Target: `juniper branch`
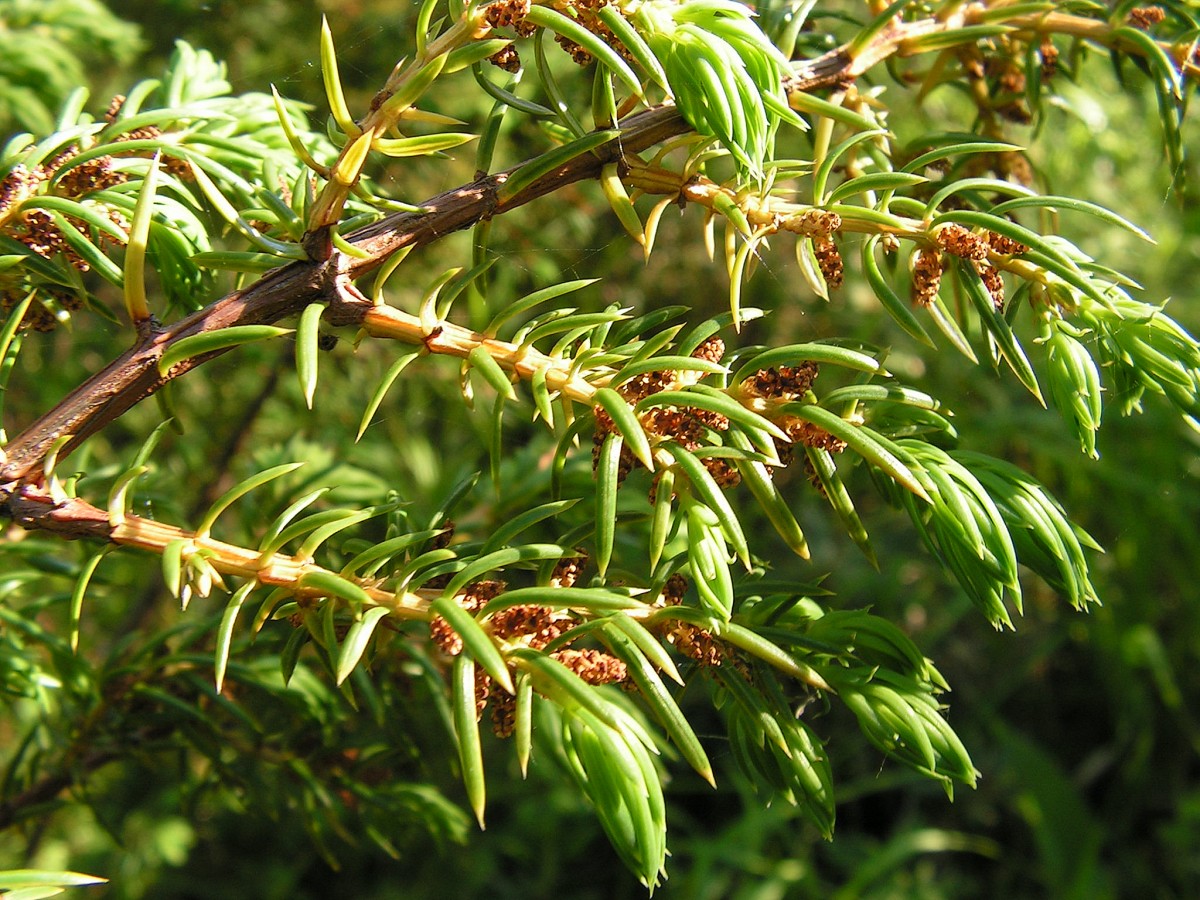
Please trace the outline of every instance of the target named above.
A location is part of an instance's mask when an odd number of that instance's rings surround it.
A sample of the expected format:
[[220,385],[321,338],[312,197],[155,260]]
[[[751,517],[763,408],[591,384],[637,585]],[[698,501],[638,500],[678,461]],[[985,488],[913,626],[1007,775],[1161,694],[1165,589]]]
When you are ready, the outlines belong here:
[[[115,525],[107,512],[77,498],[58,501],[40,487],[26,484],[17,489],[7,500],[7,508],[14,521],[23,528],[51,533],[68,540],[84,539],[105,542],[161,555],[169,544],[185,540],[193,552],[203,552],[219,573],[254,580],[263,586],[285,588],[296,597],[325,596],[321,591],[304,587],[305,578],[314,574],[334,574],[310,561],[278,553],[271,554],[265,560],[259,551],[227,543],[168,524],[129,514]],[[417,593],[389,591],[363,586],[372,602],[403,618],[427,618],[427,606],[436,593],[426,596]]]
[[[9,497],[21,481],[39,479],[38,469],[52,448],[66,437],[59,459],[172,380],[226,351],[217,351],[186,360],[160,375],[157,362],[171,345],[184,338],[237,325],[268,324],[296,314],[314,301],[331,305],[326,321],[333,326],[358,323],[366,313],[359,301],[347,303],[337,284],[364,276],[383,265],[396,251],[424,246],[577,182],[598,177],[605,166],[690,130],[672,104],[662,104],[624,119],[615,138],[591,152],[574,158],[501,202],[498,191],[521,165],[442,193],[423,204],[420,212],[392,214],[347,236],[359,255],[351,256],[334,250],[326,260],[297,261],[268,273],[253,285],[230,294],[178,322],[151,330],[141,341],[12,438],[0,463],[0,499]],[[850,43],[809,61],[794,63],[795,73],[784,85],[789,95],[833,87],[855,79],[890,56],[905,53],[915,40],[975,23],[985,10],[971,5],[945,18],[894,23],[852,54]],[[1063,14],[1014,16],[1012,25],[1041,32],[1076,34],[1106,46],[1121,40],[1112,27],[1096,28],[1093,20]],[[1136,54],[1141,48],[1121,46]]]

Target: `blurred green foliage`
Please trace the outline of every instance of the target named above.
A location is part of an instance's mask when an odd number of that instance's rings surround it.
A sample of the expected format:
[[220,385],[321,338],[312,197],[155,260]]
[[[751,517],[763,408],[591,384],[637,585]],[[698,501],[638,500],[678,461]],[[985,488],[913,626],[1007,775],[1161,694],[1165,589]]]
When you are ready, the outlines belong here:
[[[825,572],[839,596],[903,624],[954,686],[952,721],[985,776],[949,805],[936,785],[881,762],[843,710],[821,719],[842,781],[836,840],[826,844],[783,803],[766,808],[717,749],[717,792],[686,776],[668,785],[673,830],[671,878],[656,895],[669,898],[1190,897],[1200,893],[1200,607],[1194,585],[1200,550],[1200,439],[1164,404],[1149,402],[1139,417],[1106,419],[1093,465],[1057,416],[1032,406],[1017,384],[918,350],[880,315],[865,315],[866,291],[797,303],[791,296],[800,277],[789,253],[767,253],[746,294],[779,313],[761,327],[814,338],[840,334],[892,347],[892,371],[918,373],[955,409],[972,448],[1016,461],[1046,484],[1107,551],[1093,569],[1102,607],[1076,614],[1031,581],[1015,635],[991,630],[920,545],[906,517],[857,483],[855,497],[877,547],[878,572],[806,501],[800,511],[818,564],[790,560],[772,574],[808,582]],[[57,727],[39,740],[80,748],[71,763],[91,773],[84,792],[0,835],[0,867],[70,868],[103,874],[111,885],[78,891],[90,897],[641,897],[645,890],[623,869],[581,799],[534,768],[522,784],[513,761],[489,778],[489,828],[471,826],[441,733],[446,715],[414,657],[394,674],[374,672],[375,699],[357,711],[300,664],[290,690],[264,695],[213,696],[204,643],[221,611],[198,600],[183,618],[168,600],[154,565],[116,554],[98,569],[99,600],[86,606],[83,658],[64,653],[46,671],[4,671],[17,710],[56,683]],[[228,451],[235,472],[306,457],[312,483],[336,484],[343,502],[396,489],[420,510],[432,510],[463,473],[486,467],[487,421],[459,413],[457,367],[424,359],[430,378],[397,384],[366,443],[329,451],[319,436],[354,431],[364,368],[378,378],[391,360],[385,348],[364,345],[355,356],[342,345],[322,359],[322,397],[354,397],[350,403],[319,402],[310,416],[290,380],[277,395],[266,390],[289,364],[273,347],[219,362],[175,392],[185,437],[166,439],[186,472]],[[1030,155],[1042,188],[1107,205],[1154,233],[1156,247],[1064,216],[1062,231],[1097,259],[1119,265],[1193,332],[1199,327],[1200,209],[1193,196],[1172,191],[1157,143],[1158,113],[1150,91],[1120,91],[1105,60],[1093,59],[1035,125],[1043,136]],[[330,15],[348,84],[367,93],[389,69],[411,13],[408,3],[141,2],[111,3],[113,12],[138,25],[149,52],[165,58],[179,37],[228,59],[238,88],[287,85],[289,95],[322,102],[314,52],[320,12]],[[550,222],[538,206],[508,216],[494,234],[495,289],[517,293],[556,279],[606,272],[597,306],[614,299],[639,311],[674,301],[689,305],[696,320],[721,311],[727,300],[694,240],[695,221],[664,220],[659,251],[644,268],[591,186],[579,186]],[[113,336],[97,328],[25,350],[24,393],[7,398],[11,415],[23,422],[96,368]],[[88,62],[81,33],[58,26],[52,76],[32,95],[0,88],[0,120],[42,128]],[[0,597],[18,588],[41,591],[45,623],[59,622],[76,573],[94,549],[32,538],[4,550],[43,568],[36,585],[0,582]],[[91,478],[115,472],[156,420],[139,409],[88,445]],[[199,484],[185,497],[166,471],[149,479],[137,502],[163,519],[188,519],[226,485]],[[892,112],[900,143],[933,128],[968,128],[961,99],[934,94],[922,107]],[[93,9],[87,51],[106,64],[129,64],[137,38]],[[221,726],[158,730],[147,712],[169,704],[216,704]],[[341,774],[355,768],[388,785],[388,806],[376,810],[337,792]],[[286,638],[265,633],[245,664],[276,671]],[[522,427],[512,426],[507,465],[520,472],[544,446],[522,450]],[[209,756],[229,770],[197,770],[188,747],[215,743],[231,750]],[[74,666],[92,666],[101,694],[77,695],[70,688]],[[136,733],[138,753],[106,766],[107,741]],[[714,713],[695,703],[695,728],[705,740],[724,732]],[[323,830],[306,835],[295,804],[319,804]],[[0,4],[11,26],[38,3]],[[25,637],[6,613],[2,639],[17,646]],[[374,828],[395,856],[355,839]],[[20,60],[0,46],[0,78]],[[151,647],[129,638],[148,630],[162,635]],[[499,504],[486,513],[497,524],[512,512]],[[1185,144],[1197,148],[1195,123],[1185,125]],[[0,668],[21,656],[0,647]],[[451,446],[458,467],[442,465]]]
[[0,133],[7,134],[21,130],[43,133],[52,129],[60,104],[72,90],[86,83],[102,90],[107,79],[132,62],[143,48],[140,28],[123,17],[122,10],[111,11],[99,0],[3,0],[0,4]]

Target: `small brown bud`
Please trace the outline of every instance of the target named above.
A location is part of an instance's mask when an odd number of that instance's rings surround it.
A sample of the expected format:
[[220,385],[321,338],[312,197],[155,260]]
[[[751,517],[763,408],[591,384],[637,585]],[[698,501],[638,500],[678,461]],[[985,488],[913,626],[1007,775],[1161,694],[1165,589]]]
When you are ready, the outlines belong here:
[[15,206],[21,202],[36,188],[39,179],[36,174],[32,173],[22,164],[18,163],[10,169],[0,182],[0,217],[4,216]]
[[709,631],[686,622],[675,622],[666,634],[666,639],[682,653],[702,666],[709,667],[716,667],[721,665],[725,656],[724,648],[717,642]]
[[15,235],[16,239],[39,255],[48,259],[68,246],[64,237],[48,211],[41,209],[30,209],[22,212],[18,220],[23,232]]
[[983,238],[969,230],[957,224],[950,224],[940,228],[935,237],[938,245],[951,254],[958,257],[976,260],[987,259],[988,245]]
[[688,582],[685,576],[679,573],[673,573],[667,580],[662,589],[662,597],[666,606],[679,605],[682,601],[688,589]]
[[715,431],[728,431],[730,423],[728,417],[722,414],[698,407],[686,407],[685,412],[703,426]]
[[22,302],[27,292],[26,290],[14,288],[9,288],[4,290],[0,295],[0,313],[6,314],[10,312],[18,303]]
[[836,437],[813,423],[799,419],[790,419],[784,426],[785,432],[794,443],[826,450],[835,453],[843,451],[847,445],[845,441]]
[[485,7],[485,16],[487,23],[493,27],[512,27],[522,22],[528,14],[531,7],[531,0],[500,0]]
[[[122,211],[114,207],[106,207],[104,210],[107,218],[123,232],[128,233],[131,224]],[[107,232],[101,232],[100,237],[101,244],[111,244],[115,245],[119,243],[118,239],[109,235]]]
[[1006,120],[1017,124],[1026,125],[1032,123],[1033,117],[1023,100],[1017,100],[1012,102],[1003,104],[995,107],[995,112],[1000,116]]
[[917,251],[913,258],[913,304],[920,306],[931,306],[939,292],[943,269],[943,256],[939,249]]
[[728,489],[737,486],[741,480],[741,476],[737,469],[729,460],[718,457],[709,457],[702,460],[705,468],[713,478],[717,485],[723,489]]
[[1021,69],[1014,66],[1010,66],[1005,68],[1000,77],[999,82],[1001,89],[1007,92],[1017,94],[1021,94],[1025,91],[1026,85],[1026,80],[1024,72]]
[[21,324],[22,329],[30,329],[42,333],[48,333],[57,328],[59,321],[52,311],[40,302],[34,301],[28,308]]
[[[773,438],[776,454],[780,462],[781,467],[788,467],[793,463],[795,456],[795,448],[793,444],[789,442],[784,442],[777,438]],[[767,466],[767,474],[772,477],[776,467]]]
[[516,722],[516,698],[497,686],[493,684],[490,698],[492,709],[491,716],[493,733],[499,738],[504,739],[511,737],[515,730]]
[[1158,6],[1148,6],[1131,9],[1127,20],[1130,25],[1141,30],[1148,30],[1163,21],[1166,15],[1165,10]]
[[587,50],[577,43],[570,39],[560,34],[555,34],[555,40],[560,46],[572,59],[578,66],[586,66],[592,62],[593,58],[591,54]]
[[700,420],[686,411],[671,407],[654,407],[646,411],[643,423],[649,432],[671,438],[688,450],[693,450],[700,446],[704,439],[704,427]]
[[825,486],[812,462],[810,458],[806,455],[804,459],[804,470],[810,484],[822,498],[827,498],[828,495]]
[[826,235],[813,238],[813,247],[818,265],[828,288],[832,290],[840,288],[844,279],[844,264],[838,248],[830,236]]
[[[653,475],[648,493],[648,502],[653,505],[657,502],[658,494],[661,478],[661,470]],[[676,495],[672,491],[672,500]]]
[[[622,483],[629,475],[637,461],[628,445],[622,443],[617,464],[617,477],[618,483]],[[598,470],[602,451],[607,435],[597,430],[593,437],[592,460],[592,470],[594,475]]]
[[1041,60],[1041,77],[1044,82],[1048,82],[1057,74],[1058,66],[1059,51],[1050,39],[1046,38],[1039,47],[1039,53]]
[[[489,600],[503,592],[506,586],[503,581],[479,581],[469,586],[457,600],[460,606],[470,612],[476,612]],[[429,626],[431,640],[442,652],[450,656],[455,656],[462,652],[463,646],[462,640],[445,619],[440,616],[434,616],[431,620]]]
[[48,292],[55,302],[65,310],[73,312],[82,309],[84,305],[84,300],[80,295],[73,291],[63,288],[49,288]]
[[61,196],[75,198],[124,183],[129,178],[126,174],[114,168],[112,157],[104,156],[81,163],[66,170],[56,181],[54,187],[55,192]]
[[615,431],[615,424],[610,414],[600,405],[593,406],[593,411],[595,418],[595,428],[593,438],[593,443],[598,445],[603,443],[606,436]]
[[691,357],[715,363],[719,363],[724,356],[726,348],[725,342],[720,337],[712,336],[707,339],[703,342],[692,352]]
[[507,588],[507,584],[499,580],[481,580],[467,586],[459,600],[459,604],[469,612],[476,612],[489,601],[503,593]]
[[492,678],[480,667],[476,667],[474,672],[475,686],[476,720],[480,719],[483,711],[487,704],[492,688]]
[[996,154],[995,167],[997,172],[1010,180],[1028,187],[1033,184],[1033,168],[1025,155],[1019,152],[1014,151]]
[[431,641],[445,654],[449,656],[456,656],[462,652],[463,643],[457,632],[453,629],[445,619],[436,615],[430,622],[429,627]]
[[1005,291],[1003,281],[999,271],[988,263],[981,261],[973,261],[973,266],[979,275],[992,299],[994,305],[997,310],[1002,310],[1005,303]]
[[665,371],[653,371],[633,377],[621,385],[617,390],[622,397],[631,403],[635,403],[643,398],[667,389],[675,381],[672,373]]
[[522,605],[502,610],[491,617],[490,623],[492,632],[498,639],[526,638],[527,644],[535,649],[541,649],[562,634],[562,627],[556,619],[554,611],[548,607],[533,605]]
[[186,160],[170,155],[163,154],[162,163],[167,172],[176,178],[182,181],[195,181],[195,176],[191,166]]
[[515,47],[510,44],[504,47],[488,58],[488,62],[504,71],[515,73],[519,71],[521,67],[521,62],[519,54]]
[[153,140],[161,137],[162,131],[158,126],[152,125],[147,125],[127,132],[122,135],[119,140],[125,142],[139,140]]
[[557,587],[570,587],[575,584],[587,559],[586,555],[580,550],[580,555],[573,557],[565,557],[559,560],[550,578],[551,585]]
[[837,231],[841,228],[842,220],[839,214],[821,209],[811,208],[797,215],[789,216],[782,221],[781,226],[784,230],[807,236],[824,235]]
[[591,684],[609,684],[625,681],[628,676],[627,665],[617,658],[596,650],[588,649],[578,650],[565,648],[550,655],[585,681]]
[[104,117],[108,124],[115,122],[122,108],[126,101],[126,96],[123,94],[117,94],[111,100]]
[[806,361],[796,366],[786,366],[761,370],[742,382],[741,389],[746,394],[759,397],[791,400],[799,398],[809,390],[819,373],[819,365],[810,361]]
[[65,148],[48,161],[43,164],[41,176],[43,180],[50,180],[59,169],[73,158],[79,154],[79,148],[75,143]]
[[1013,255],[1023,253],[1027,251],[1028,247],[1022,243],[1013,239],[989,230],[986,236],[988,244],[990,245],[991,249],[998,253],[1008,255]]
[[442,532],[434,537],[431,542],[431,550],[437,550],[447,548],[453,540],[456,528],[456,524],[453,520],[447,519],[443,521],[441,526]]

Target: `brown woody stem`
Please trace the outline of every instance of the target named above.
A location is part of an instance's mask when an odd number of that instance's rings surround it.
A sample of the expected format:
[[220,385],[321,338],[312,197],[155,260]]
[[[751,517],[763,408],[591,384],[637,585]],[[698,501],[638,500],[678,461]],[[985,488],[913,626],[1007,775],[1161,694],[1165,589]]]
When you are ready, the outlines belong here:
[[[74,498],[56,502],[49,493],[34,485],[24,485],[8,498],[7,507],[14,521],[23,528],[53,533],[65,539],[90,539],[104,541],[161,555],[168,545],[181,540],[187,542],[190,554],[202,553],[219,573],[256,581],[266,587],[285,587],[297,596],[325,596],[319,591],[306,589],[301,585],[305,576],[329,571],[308,561],[278,553],[263,559],[260,552],[199,535],[171,525],[132,515],[114,525],[108,513],[82,500]],[[372,602],[403,618],[426,619],[429,598],[410,592],[397,593],[364,586]]]

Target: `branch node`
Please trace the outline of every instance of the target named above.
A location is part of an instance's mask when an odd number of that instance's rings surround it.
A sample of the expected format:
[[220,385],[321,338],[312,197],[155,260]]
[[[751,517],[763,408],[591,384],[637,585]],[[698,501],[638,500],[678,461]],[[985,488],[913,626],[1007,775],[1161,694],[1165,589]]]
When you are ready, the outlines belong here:
[[326,262],[333,256],[333,247],[331,235],[331,226],[325,225],[311,231],[307,232],[302,239],[302,246],[309,259],[313,262],[318,263]]
[[139,349],[153,343],[165,330],[164,326],[154,315],[135,321],[137,340],[135,346]]

